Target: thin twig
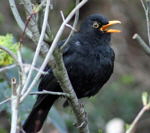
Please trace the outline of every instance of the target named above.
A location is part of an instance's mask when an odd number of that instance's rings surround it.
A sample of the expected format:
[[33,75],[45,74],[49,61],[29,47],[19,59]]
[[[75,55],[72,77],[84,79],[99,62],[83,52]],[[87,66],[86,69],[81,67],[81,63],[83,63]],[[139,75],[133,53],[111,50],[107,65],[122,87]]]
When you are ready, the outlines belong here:
[[[36,67],[33,67],[33,71],[34,70],[38,72],[40,71],[41,74],[45,75],[49,73],[48,72],[42,71],[41,72],[40,69]],[[31,68],[31,64],[23,64],[24,67],[26,72],[28,72]]]
[[[64,49],[67,44],[69,41],[72,35],[74,34],[75,30],[72,30],[77,28],[76,27],[78,22],[79,16],[79,10],[77,10],[75,14],[75,17],[74,22],[72,27],[74,28],[71,30],[71,31],[68,37],[63,45],[62,47],[61,45],[61,49]],[[76,7],[79,3],[79,0],[76,0]]]
[[19,78],[20,76],[20,81],[19,85],[21,85],[22,86],[26,80],[26,73],[25,73],[23,61],[21,53],[21,49],[20,48],[17,52],[18,58],[19,63],[20,61],[20,69],[21,67],[20,71],[20,75]]
[[137,40],[139,45],[142,47],[146,54],[150,56],[150,48],[140,36],[139,34],[138,36],[137,32],[135,35],[134,33],[133,39],[136,39]]
[[21,90],[23,86],[26,81],[26,74],[24,68],[24,66],[21,53],[21,49],[20,48],[17,52],[18,58],[19,63],[20,63],[19,75],[18,78],[19,76],[19,81],[17,91],[18,105],[19,103],[19,102],[21,94]]
[[[36,13],[34,12],[32,13],[31,14],[31,15],[27,17],[26,21],[25,22],[25,26],[22,34],[21,35],[19,41],[21,45],[23,42],[25,33],[27,33],[27,28],[29,24],[29,23],[32,18]],[[32,38],[31,37],[31,39],[32,39]]]
[[1,49],[11,56],[16,62],[18,64],[20,64],[18,60],[16,55],[11,51],[7,48],[3,46],[0,44],[0,49]]
[[12,65],[11,65],[3,67],[0,68],[0,72],[6,71],[13,68],[17,66],[18,65],[14,64]]
[[29,85],[33,71],[33,69],[38,59],[41,48],[45,33],[46,29],[46,28],[48,17],[49,12],[50,0],[47,0],[46,8],[45,11],[43,24],[41,33],[38,43],[34,56],[31,66],[31,68],[28,75],[26,82],[22,90],[21,94],[25,94],[24,93],[26,90],[28,85]]
[[[34,17],[33,17],[30,19],[29,28],[31,31],[33,35],[32,40],[37,46],[40,36],[40,32],[38,28],[38,23],[35,15]],[[30,16],[32,14],[33,10],[33,5],[31,1],[32,0],[22,0],[24,6],[26,11],[26,16]],[[41,51],[42,55],[46,56],[47,53],[49,48],[48,49],[48,45],[46,43],[42,42]]]
[[65,18],[62,10],[61,9],[60,13],[63,21],[65,21]]
[[145,14],[146,18],[147,32],[149,44],[148,44],[150,47],[150,26],[149,13],[149,8],[146,7],[143,1],[144,0],[141,0],[141,3],[143,7]]
[[[14,65],[11,65],[3,67],[0,68],[0,72],[6,71],[10,69],[12,69],[18,66],[16,64],[12,64]],[[25,73],[28,72],[31,67],[31,64],[23,64],[23,66]],[[49,73],[48,72],[42,71],[40,71],[40,69],[36,67],[33,67],[33,71],[34,70],[38,72],[39,71],[43,74],[45,75]]]
[[[44,20],[44,12],[45,12],[44,8],[43,8],[46,4],[44,6],[43,6],[42,1],[43,3],[43,0],[41,1],[36,2],[41,4],[40,5],[42,4],[41,9],[40,11],[39,9],[38,16],[38,27],[40,32],[41,32],[43,20]],[[53,40],[53,36],[51,30],[51,28],[48,22],[47,24],[46,31],[44,39],[45,41],[50,42]],[[51,0],[50,5],[50,6],[51,11],[53,7],[52,3],[52,0]],[[44,3],[46,3],[46,1],[46,0],[45,1]]]
[[13,98],[10,97],[0,102],[0,106],[1,105],[11,100]]
[[[69,24],[66,24],[66,28],[67,27],[74,31],[77,31],[74,27]],[[63,22],[65,19],[63,12],[64,11],[60,11],[60,12]]]
[[23,70],[22,66],[21,62],[20,62],[15,54],[7,48],[3,46],[0,44],[0,49],[4,50],[4,51],[10,55],[12,57],[19,67],[19,71],[22,72],[22,68]]
[[146,16],[147,28],[147,32],[149,44],[148,44],[150,47],[150,23],[149,16],[149,12],[148,8],[146,14],[145,12]]
[[[80,133],[89,133],[88,123],[86,122],[88,122],[86,114],[84,110],[84,108],[79,102],[75,92],[71,83],[69,79],[69,77],[66,69],[64,64],[62,56],[59,50],[56,49],[54,52],[54,60],[52,65],[51,66],[54,74],[64,92],[68,93],[69,94],[70,94],[69,102],[71,103],[72,108],[77,120],[77,125],[76,123],[78,130],[79,128]],[[60,70],[62,71],[59,71]]]
[[[18,67],[16,66],[18,65],[14,64],[12,65],[11,65],[0,68],[0,72],[6,71],[15,67]],[[25,72],[26,73],[30,70],[31,66],[31,64],[22,64]],[[45,71],[40,71],[40,70],[39,68],[35,67],[33,67],[33,71],[34,70],[38,72],[39,70],[40,72],[40,73],[44,75],[48,74],[49,73]]]
[[70,97],[70,95],[66,93],[61,92],[57,92],[42,90],[44,91],[32,92],[31,91],[30,95],[37,95],[41,94],[39,95],[44,94],[56,95],[61,96]]
[[16,79],[14,78],[11,80],[12,90],[11,105],[12,114],[11,117],[11,129],[10,133],[16,133],[17,129],[18,115],[18,101],[17,92]]
[[[51,46],[51,47],[48,52],[43,62],[43,63],[40,68],[40,71],[43,71],[50,59],[51,57],[52,59],[52,54],[57,45],[57,43],[59,40],[62,34],[66,24],[67,24],[76,12],[78,10],[89,0],[82,0],[70,13],[60,27]],[[21,99],[22,102],[27,95],[28,95],[32,88],[35,84],[41,75],[41,74],[39,71],[37,74],[28,88],[28,89],[23,95]]]
[[[30,20],[29,26],[28,27],[32,33],[32,38],[31,38],[36,45],[38,42],[39,37],[40,35],[37,24],[36,19],[36,17],[32,17]],[[31,1],[32,0],[22,0],[22,2],[26,12],[26,16],[30,16],[33,12],[33,5]]]
[[140,0],[144,10],[146,13],[146,7],[143,1],[144,0]]
[[28,16],[25,22],[25,26],[22,34],[20,38],[20,43],[23,43],[24,38],[24,34],[28,31],[25,30],[29,30],[27,28],[29,24],[30,20],[31,22],[32,17],[34,17],[39,11],[42,7],[46,1],[44,0],[43,0],[40,5],[37,6],[32,12],[30,16]]
[[[23,32],[25,28],[25,25],[22,19],[21,18],[16,6],[16,4],[14,0],[9,0],[9,4],[15,19],[18,25]],[[32,32],[28,29],[26,29],[26,35],[30,38],[32,38]]]
[[132,123],[129,128],[126,132],[127,133],[132,133],[132,132],[136,126],[138,122],[145,112],[150,109],[150,104],[148,104],[144,106],[138,114]]

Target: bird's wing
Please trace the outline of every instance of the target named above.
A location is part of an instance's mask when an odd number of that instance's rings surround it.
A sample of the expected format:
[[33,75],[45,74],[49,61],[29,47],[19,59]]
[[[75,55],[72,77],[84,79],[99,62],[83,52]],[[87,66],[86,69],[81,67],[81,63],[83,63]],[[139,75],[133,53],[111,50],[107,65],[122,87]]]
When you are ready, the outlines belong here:
[[45,90],[52,91],[58,91],[56,89],[60,88],[59,87],[58,83],[55,77],[54,76],[52,71],[50,67],[47,66],[46,68],[50,68],[48,70],[48,74],[44,75],[41,76],[41,80],[38,88],[39,91]]
[[[44,75],[44,73],[41,77],[41,79],[38,90],[40,91],[44,90],[55,91],[55,88],[58,88],[59,86],[57,81],[54,76],[51,68],[47,65],[44,70],[46,72],[48,72],[48,74]],[[71,46],[67,45],[64,49],[63,51],[63,55],[66,56],[66,55],[69,56],[70,52],[69,47]],[[63,40],[58,43],[58,47],[60,47],[64,44],[65,40]]]

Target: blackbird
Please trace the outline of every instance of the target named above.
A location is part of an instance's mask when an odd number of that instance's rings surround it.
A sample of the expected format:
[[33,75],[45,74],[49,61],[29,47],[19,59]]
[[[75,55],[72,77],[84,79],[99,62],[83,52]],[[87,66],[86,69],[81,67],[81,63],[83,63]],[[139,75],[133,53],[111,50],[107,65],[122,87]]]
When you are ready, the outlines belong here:
[[[109,79],[113,72],[115,55],[113,50],[110,46],[111,37],[111,33],[120,32],[120,30],[113,29],[109,29],[109,27],[115,24],[122,23],[116,20],[110,21],[105,17],[99,14],[92,14],[85,19],[81,25],[79,32],[76,32],[71,38],[63,52],[63,59],[71,82],[78,98],[89,97],[95,95]],[[58,95],[53,95],[45,94],[43,95],[38,95],[37,99],[30,114],[25,122],[23,126],[23,130],[27,133],[34,133],[38,132],[41,128],[47,116],[49,111],[53,104],[59,97]],[[44,71],[48,71],[48,74],[41,77],[41,79],[38,90],[40,91],[45,90],[57,92],[62,92],[62,90],[54,76],[51,68],[47,66]],[[62,46],[65,40],[58,42],[58,46]]]

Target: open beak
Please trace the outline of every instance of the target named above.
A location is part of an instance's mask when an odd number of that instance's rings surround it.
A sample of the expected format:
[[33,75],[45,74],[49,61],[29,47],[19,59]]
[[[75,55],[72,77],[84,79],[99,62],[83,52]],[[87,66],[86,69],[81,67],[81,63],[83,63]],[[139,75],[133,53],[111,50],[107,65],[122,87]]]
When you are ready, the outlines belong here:
[[121,21],[115,20],[111,21],[109,21],[109,23],[105,25],[104,25],[99,29],[102,31],[109,33],[117,33],[122,31],[115,29],[107,29],[111,26],[117,24],[121,24]]

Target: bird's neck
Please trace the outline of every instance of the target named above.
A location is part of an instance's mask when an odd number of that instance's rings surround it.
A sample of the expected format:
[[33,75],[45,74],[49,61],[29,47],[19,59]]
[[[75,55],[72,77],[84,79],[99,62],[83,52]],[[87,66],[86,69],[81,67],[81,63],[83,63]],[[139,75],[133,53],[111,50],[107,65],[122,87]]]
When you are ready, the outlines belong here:
[[110,44],[111,38],[111,34],[105,33],[104,34],[98,35],[97,34],[97,38],[96,36],[97,40],[101,42],[101,44],[108,45]]
[[97,34],[93,33],[95,34],[91,33],[93,34],[89,33],[87,34],[83,34],[84,36],[84,38],[87,38],[85,39],[91,42],[90,44],[93,45],[94,44],[95,46],[99,45],[97,46],[102,45],[109,45],[111,40],[111,34],[106,33],[104,34]]

